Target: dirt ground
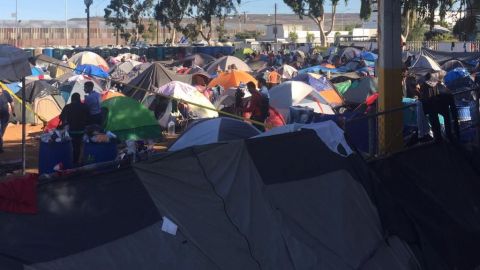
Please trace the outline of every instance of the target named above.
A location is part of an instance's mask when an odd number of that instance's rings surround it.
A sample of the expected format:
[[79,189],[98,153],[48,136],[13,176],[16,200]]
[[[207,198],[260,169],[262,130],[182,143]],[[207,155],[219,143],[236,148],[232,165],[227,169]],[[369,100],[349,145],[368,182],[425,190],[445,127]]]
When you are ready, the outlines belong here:
[[[4,153],[0,153],[0,163],[8,162],[21,161],[21,149],[22,127],[23,126],[10,123],[6,130],[4,137]],[[26,154],[27,159],[26,161],[27,173],[38,173],[39,147],[40,143],[39,136],[42,132],[42,125],[33,126],[27,124],[26,129],[27,136],[26,143],[27,141]],[[166,151],[168,146],[178,137],[176,136],[172,137],[166,137],[162,142],[155,145],[155,151],[160,152]]]
[[[0,154],[0,162],[19,161],[21,160],[21,149],[22,129],[22,125],[18,125],[10,123],[3,138],[4,140],[4,151],[6,152]],[[26,128],[27,140],[26,153],[27,161],[26,159],[27,172],[32,173],[38,173],[38,166],[39,140],[35,139],[42,133],[42,125],[32,126],[27,124]]]

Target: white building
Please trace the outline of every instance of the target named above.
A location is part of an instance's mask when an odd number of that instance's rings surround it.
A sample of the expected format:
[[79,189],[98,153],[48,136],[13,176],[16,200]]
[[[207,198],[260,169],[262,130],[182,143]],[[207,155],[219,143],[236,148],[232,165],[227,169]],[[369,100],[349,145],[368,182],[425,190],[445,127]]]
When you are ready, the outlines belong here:
[[[304,31],[303,25],[293,24],[276,24],[277,33],[276,37],[278,42],[286,41],[284,42],[290,42],[289,36],[291,32],[295,32],[298,36],[297,43],[307,43],[307,35],[313,34],[314,38],[314,43],[320,43],[320,31]],[[261,40],[268,41],[275,41],[275,33],[274,31],[275,27],[274,23],[269,25],[265,25],[267,26],[266,35]],[[327,43],[333,43],[337,32],[341,35],[348,35],[348,31],[332,31],[327,37]]]

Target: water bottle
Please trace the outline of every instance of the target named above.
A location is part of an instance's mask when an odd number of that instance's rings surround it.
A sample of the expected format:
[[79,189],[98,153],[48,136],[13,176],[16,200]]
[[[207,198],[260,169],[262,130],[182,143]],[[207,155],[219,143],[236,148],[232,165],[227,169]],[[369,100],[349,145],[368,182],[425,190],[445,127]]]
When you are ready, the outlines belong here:
[[168,122],[168,135],[170,136],[174,136],[175,134],[175,124],[173,120],[170,120],[169,124]]

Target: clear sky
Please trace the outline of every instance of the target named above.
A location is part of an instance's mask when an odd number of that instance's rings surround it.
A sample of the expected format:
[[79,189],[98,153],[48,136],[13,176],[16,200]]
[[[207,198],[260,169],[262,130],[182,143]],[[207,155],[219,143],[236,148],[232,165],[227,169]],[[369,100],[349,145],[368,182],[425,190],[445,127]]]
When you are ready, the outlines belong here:
[[[6,20],[14,18],[12,16],[15,11],[16,1],[18,4],[18,20],[65,20],[65,0],[0,0],[0,19]],[[274,3],[278,3],[278,13],[291,13],[291,10],[286,6],[282,0],[242,0],[242,3],[238,10],[241,12],[245,12],[253,14],[274,13]],[[83,0],[66,0],[67,4],[67,10],[68,18],[74,18],[85,17],[85,8]],[[111,0],[93,0],[91,11],[91,16],[103,16],[103,10]],[[348,7],[342,2],[338,7],[338,11],[352,13],[359,12],[360,6],[360,0],[349,0]],[[326,12],[330,12],[331,6],[325,5]],[[325,0],[326,3],[331,1]]]

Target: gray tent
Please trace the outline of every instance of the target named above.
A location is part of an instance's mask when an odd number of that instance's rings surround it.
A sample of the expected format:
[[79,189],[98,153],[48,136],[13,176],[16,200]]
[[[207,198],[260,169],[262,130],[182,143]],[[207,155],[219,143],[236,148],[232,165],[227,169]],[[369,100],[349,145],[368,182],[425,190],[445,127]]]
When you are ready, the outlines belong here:
[[357,155],[343,156],[329,150],[312,130],[287,134],[190,148],[135,165],[133,169],[116,170],[107,174],[98,174],[45,183],[38,186],[38,214],[29,216],[0,212],[0,222],[6,226],[0,227],[0,269],[54,270],[107,269],[125,270],[136,269],[319,269],[411,270],[419,269],[414,255],[402,240],[383,231],[377,212],[361,182],[370,180],[361,159]]
[[125,95],[133,98],[139,101],[143,100],[147,92],[151,92],[170,82],[174,81],[178,81],[190,84],[192,80],[192,75],[180,75],[168,69],[160,63],[155,63],[150,66],[144,71],[135,78],[130,81],[126,87],[122,91]]
[[366,101],[366,98],[377,91],[377,87],[378,88],[376,79],[368,77],[366,77],[353,82],[349,89],[343,94],[343,96],[345,103],[356,104],[360,104]]
[[210,74],[214,74],[218,68],[219,68],[224,71],[229,69],[227,68],[233,64],[234,64],[238,70],[249,72],[253,70],[249,67],[250,66],[240,59],[234,56],[225,56],[220,58],[208,65],[207,72]]

